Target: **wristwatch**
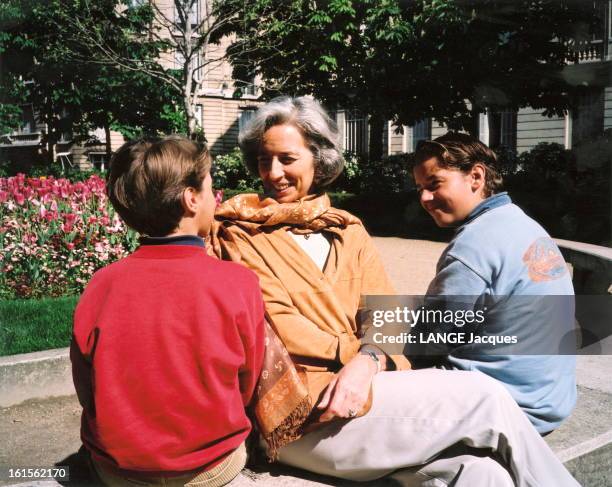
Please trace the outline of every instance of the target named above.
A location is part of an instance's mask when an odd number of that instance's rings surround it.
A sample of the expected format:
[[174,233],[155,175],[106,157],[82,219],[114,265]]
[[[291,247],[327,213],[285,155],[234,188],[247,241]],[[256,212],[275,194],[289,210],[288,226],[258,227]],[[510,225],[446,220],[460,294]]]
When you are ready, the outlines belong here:
[[365,348],[361,348],[361,353],[363,353],[369,356],[375,363],[377,368],[376,373],[379,373],[382,369],[382,364],[378,356],[373,350]]

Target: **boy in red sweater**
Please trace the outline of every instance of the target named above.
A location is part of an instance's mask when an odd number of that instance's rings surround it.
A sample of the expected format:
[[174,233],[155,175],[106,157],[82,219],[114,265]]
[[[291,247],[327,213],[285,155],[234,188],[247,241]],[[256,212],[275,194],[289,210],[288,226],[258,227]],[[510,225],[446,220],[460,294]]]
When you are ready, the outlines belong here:
[[208,151],[183,138],[169,137],[161,140],[130,142],[121,147],[112,159],[107,188],[111,204],[127,224],[142,234],[141,245],[133,254],[98,271],[85,290],[75,312],[71,356],[74,382],[83,410],[81,436],[97,474],[106,485],[145,484],[216,486],[228,484],[246,464],[244,442],[252,427],[244,409],[251,399],[264,357],[264,306],[256,275],[242,266],[206,256],[203,238],[209,233],[215,209]]

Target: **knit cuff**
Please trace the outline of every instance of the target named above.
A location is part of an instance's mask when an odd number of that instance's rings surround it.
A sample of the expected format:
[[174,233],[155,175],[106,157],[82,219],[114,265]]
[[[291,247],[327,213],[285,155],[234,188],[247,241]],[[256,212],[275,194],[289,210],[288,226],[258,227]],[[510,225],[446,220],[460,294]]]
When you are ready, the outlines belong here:
[[244,441],[240,446],[219,464],[208,470],[200,473],[184,485],[187,487],[220,487],[226,485],[234,479],[246,465],[247,455]]

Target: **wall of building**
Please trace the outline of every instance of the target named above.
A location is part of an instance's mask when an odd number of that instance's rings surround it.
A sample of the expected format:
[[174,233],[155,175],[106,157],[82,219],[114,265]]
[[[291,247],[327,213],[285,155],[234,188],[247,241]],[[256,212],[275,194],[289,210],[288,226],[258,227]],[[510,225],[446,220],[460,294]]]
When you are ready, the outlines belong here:
[[604,130],[612,129],[612,87],[606,87],[604,91]]
[[403,131],[399,133],[396,132],[397,126],[389,122],[388,125],[388,154],[394,154],[406,152],[406,140],[408,136],[408,132],[409,128],[403,125]]
[[531,108],[524,108],[519,110],[517,117],[517,150],[519,153],[530,150],[537,144],[542,142],[557,143],[562,145],[566,145],[566,121],[564,118],[556,117],[549,118],[542,115],[542,111]]
[[238,140],[240,111],[247,109],[254,109],[261,103],[254,100],[242,99],[235,99],[219,97],[208,97],[202,100],[202,107],[203,128],[210,149],[213,154],[218,154],[230,151],[237,146]]
[[[74,166],[83,170],[92,169],[93,166],[90,160],[90,153],[106,153],[105,139],[102,139],[99,144],[87,144],[81,145],[77,144],[73,144],[69,147],[63,148],[58,146],[58,151],[61,149],[68,151],[72,154],[72,162]],[[125,142],[125,139],[121,133],[110,130],[111,144],[111,151],[114,152]]]

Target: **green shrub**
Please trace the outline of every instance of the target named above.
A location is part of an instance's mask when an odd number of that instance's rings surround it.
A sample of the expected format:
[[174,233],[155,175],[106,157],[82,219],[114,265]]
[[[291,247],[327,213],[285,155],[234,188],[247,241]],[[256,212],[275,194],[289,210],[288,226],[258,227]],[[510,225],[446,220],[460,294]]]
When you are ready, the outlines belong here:
[[330,191],[356,193],[360,192],[363,173],[363,167],[364,163],[358,155],[351,152],[346,152],[343,154],[344,160],[344,168],[342,172],[329,188]]
[[369,161],[351,153],[345,153],[345,170],[330,188],[334,191],[345,191],[353,193],[393,193],[406,191],[412,188],[412,179],[410,173],[410,166],[413,154],[404,153],[387,156],[379,161]]
[[520,160],[517,152],[515,149],[504,146],[494,149],[497,156],[497,168],[503,177],[515,174],[519,171],[520,167]]
[[518,171],[505,176],[505,186],[517,204],[544,227],[554,237],[605,245],[609,245],[611,240],[611,224],[610,217],[612,137],[609,133],[599,139],[586,142],[569,151],[561,145],[553,143],[541,143],[518,157]]
[[252,189],[256,191],[261,190],[262,186],[260,179],[252,176],[244,165],[241,152],[239,148],[234,148],[230,153],[216,156],[213,165],[213,183],[216,188],[238,190],[242,192]]
[[361,190],[365,192],[376,193],[386,193],[391,192],[396,193],[408,191],[412,187],[412,177],[410,172],[410,168],[412,164],[413,154],[403,153],[384,157],[381,161],[370,162],[364,166],[363,170]]
[[15,176],[20,173],[33,178],[48,177],[61,178],[66,179],[72,182],[84,182],[94,175],[105,178],[105,173],[95,169],[82,170],[77,167],[69,167],[63,170],[61,164],[56,163],[52,164],[44,163],[38,161],[29,164],[25,163],[20,163],[9,161],[2,161],[0,164],[0,177],[5,178]]
[[540,178],[548,180],[571,177],[575,171],[575,159],[574,154],[571,150],[565,149],[562,144],[544,142],[537,144],[532,150],[522,153],[519,157],[518,163],[521,172]]

